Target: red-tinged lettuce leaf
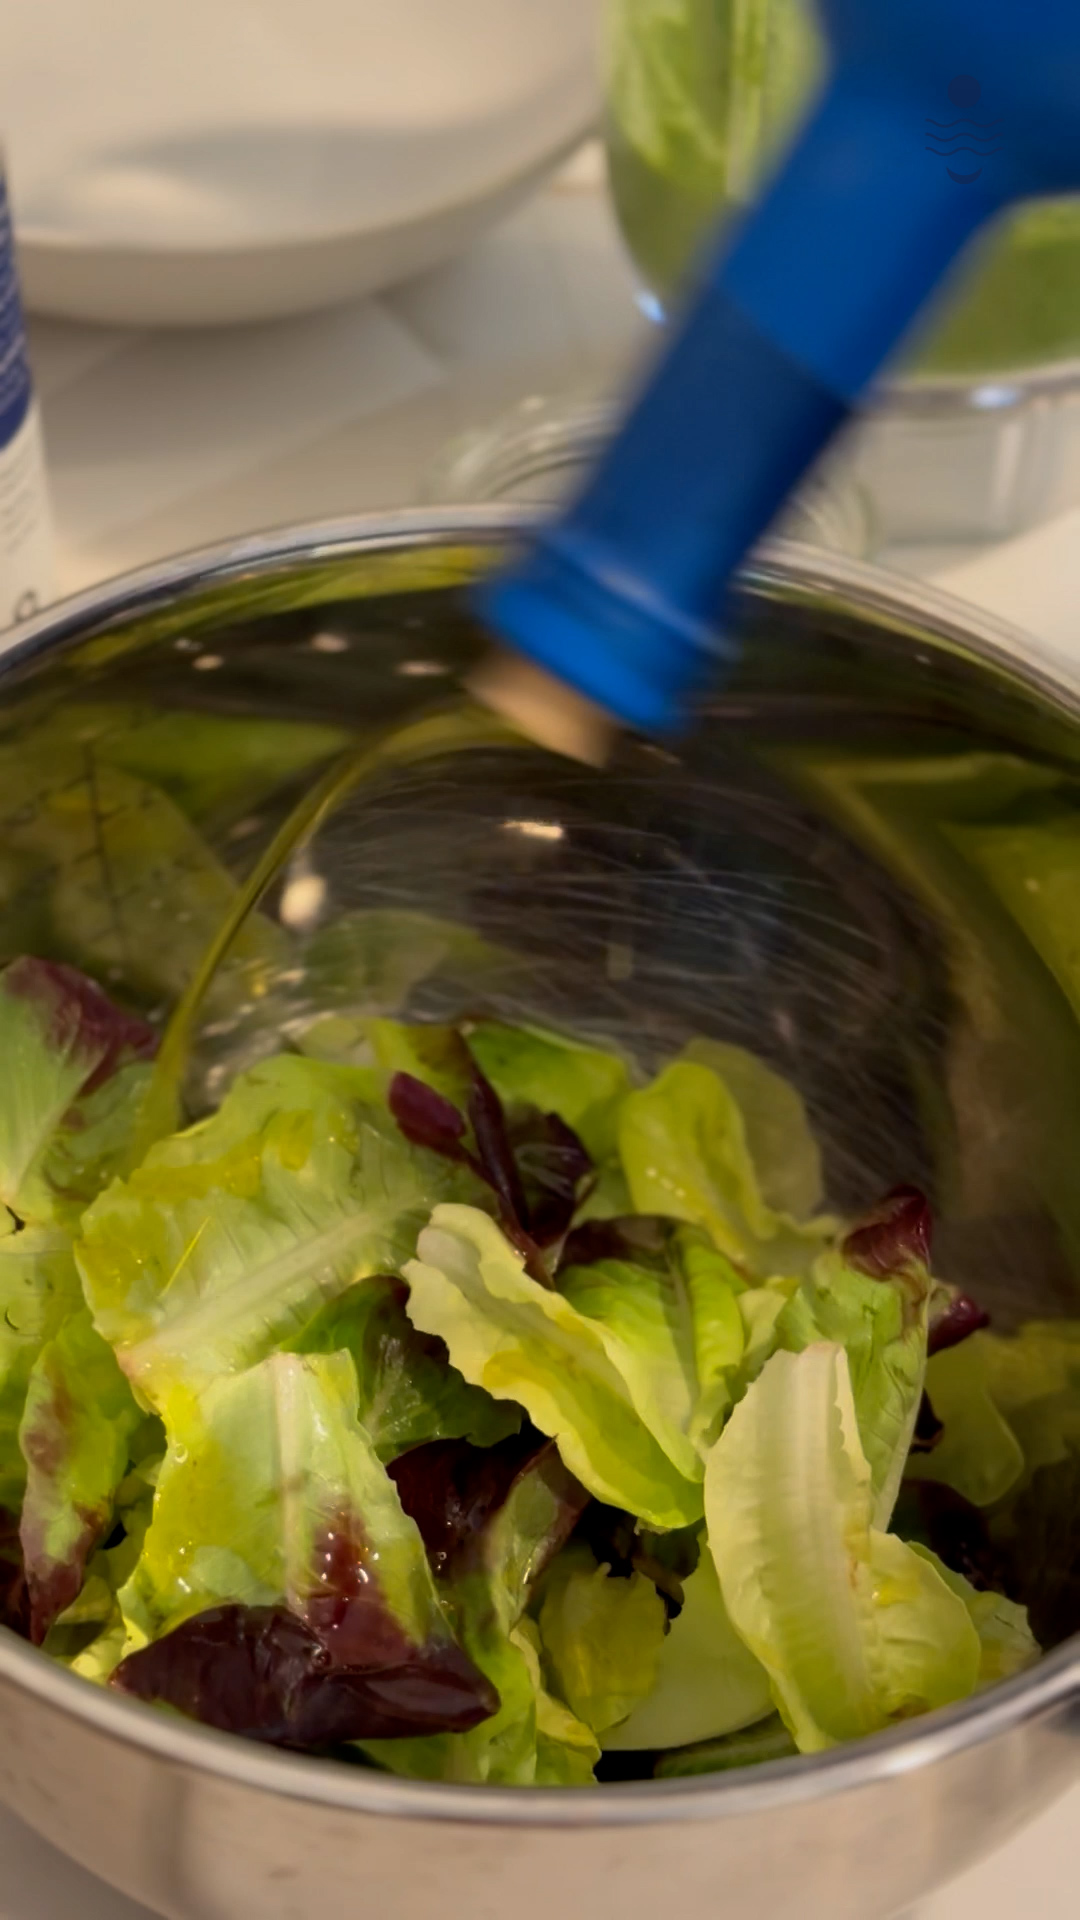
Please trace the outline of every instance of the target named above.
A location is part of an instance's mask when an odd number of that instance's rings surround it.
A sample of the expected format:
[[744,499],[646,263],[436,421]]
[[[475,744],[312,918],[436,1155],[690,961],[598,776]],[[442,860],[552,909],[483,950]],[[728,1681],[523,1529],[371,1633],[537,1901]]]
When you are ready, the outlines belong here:
[[468,1025],[468,1044],[475,1060],[511,1114],[523,1107],[546,1114],[554,1112],[574,1131],[595,1163],[609,1160],[616,1152],[617,1115],[620,1102],[631,1087],[627,1062],[613,1053],[534,1027],[509,1026],[482,1018]]
[[389,1019],[370,1019],[359,1022],[378,1069],[392,1079],[402,1075],[417,1081],[439,1095],[447,1104],[463,1112],[467,1104],[474,1071],[474,1062],[464,1038],[456,1027],[424,1022],[405,1022]]
[[888,1278],[915,1264],[929,1266],[932,1246],[932,1214],[926,1198],[917,1188],[907,1185],[894,1188],[878,1206],[848,1232],[843,1243],[843,1253],[849,1264],[872,1278]]
[[484,1453],[460,1445],[424,1448],[394,1464],[404,1505],[414,1508],[460,1642],[500,1695],[499,1712],[469,1732],[420,1740],[365,1743],[365,1751],[381,1765],[406,1776],[517,1785],[588,1784],[600,1752],[593,1733],[544,1689],[536,1631],[525,1615],[539,1579],[566,1540],[586,1502],[586,1493],[565,1469],[554,1446],[529,1432]]
[[25,1638],[30,1637],[30,1604],[23,1566],[17,1517],[0,1506],[0,1625]]
[[4,1209],[0,1209],[0,1507],[18,1515],[25,1489],[26,1466],[18,1438],[31,1371],[42,1347],[83,1303],[69,1236],[60,1226],[15,1228],[14,1218]]
[[[157,1043],[152,1029],[116,1008],[100,988],[73,968],[25,957],[12,962],[0,976],[0,1052],[5,1064],[4,1098],[0,1105],[0,1198],[19,1219],[45,1225],[65,1216],[65,1194],[59,1192],[49,1157],[72,1135],[75,1167],[80,1160],[81,1133],[100,1128],[102,1115],[93,1099],[120,1070],[149,1059]],[[106,1158],[117,1129],[113,1120],[107,1141],[99,1143]],[[93,1194],[86,1190],[84,1165],[82,1203]]]
[[112,1686],[139,1699],[165,1705],[216,1728],[252,1739],[298,1748],[343,1744],[362,1739],[417,1737],[470,1730],[498,1710],[498,1694],[452,1641],[436,1650],[401,1648],[395,1657],[372,1658],[354,1665],[340,1659],[339,1635],[326,1639],[286,1608],[231,1606],[208,1609],[154,1644],[127,1657],[112,1675]]
[[90,1094],[124,1063],[153,1057],[157,1046],[157,1033],[144,1021],[116,1007],[96,982],[69,965],[25,956],[8,964],[0,983],[4,994],[33,1008],[45,1046],[83,1076],[76,1084],[77,1093]]
[[[297,1745],[470,1727],[499,1706],[490,1686],[458,1645],[435,1588],[422,1540],[356,1416],[358,1377],[349,1354],[275,1355],[246,1373],[214,1382],[173,1423],[152,1517],[136,1568],[119,1596],[130,1639],[115,1684],[258,1737]],[[281,1645],[285,1669],[274,1672]]]
[[940,1313],[931,1315],[928,1333],[928,1352],[930,1356],[951,1349],[991,1325],[991,1317],[968,1294],[956,1293]]
[[31,1372],[19,1438],[28,1476],[19,1529],[30,1608],[30,1638],[40,1646],[56,1618],[74,1602],[81,1588],[87,1560],[111,1524],[115,1493],[126,1472],[130,1441],[144,1419],[111,1350],[96,1332],[88,1310],[76,1312],[42,1349]]
[[397,1459],[389,1469],[405,1510],[417,1524],[434,1570],[440,1577],[452,1579],[480,1566],[501,1580],[515,1567],[517,1613],[524,1609],[527,1593],[573,1530],[589,1499],[586,1491],[562,1464],[555,1445],[530,1427],[495,1446],[480,1448],[462,1441],[437,1443],[419,1448]]
[[495,1401],[485,1390],[469,1386],[451,1365],[444,1342],[416,1331],[406,1312],[407,1288],[399,1277],[377,1275],[361,1281],[323,1308],[296,1343],[296,1351],[308,1353],[350,1352],[356,1367],[360,1390],[359,1417],[380,1459],[385,1462],[432,1441],[466,1439],[484,1449],[518,1431],[523,1415],[512,1403]]

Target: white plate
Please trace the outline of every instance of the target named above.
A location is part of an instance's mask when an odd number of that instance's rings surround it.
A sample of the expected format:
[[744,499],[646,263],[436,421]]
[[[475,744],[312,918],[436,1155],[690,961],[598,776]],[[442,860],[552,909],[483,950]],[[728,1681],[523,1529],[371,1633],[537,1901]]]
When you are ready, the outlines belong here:
[[529,189],[585,132],[598,113],[597,0],[182,0],[0,0],[0,133],[7,148],[27,301],[36,312],[118,324],[208,324],[267,318],[314,309],[391,284],[454,252]]

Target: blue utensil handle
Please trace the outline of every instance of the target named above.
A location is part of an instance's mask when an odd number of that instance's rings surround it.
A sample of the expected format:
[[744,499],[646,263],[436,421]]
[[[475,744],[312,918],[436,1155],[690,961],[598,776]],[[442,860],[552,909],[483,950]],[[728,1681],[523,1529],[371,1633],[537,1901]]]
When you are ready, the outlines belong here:
[[929,86],[904,83],[893,67],[858,62],[838,68],[764,199],[723,247],[621,433],[569,513],[543,529],[518,568],[482,589],[479,605],[484,619],[517,648],[627,723],[659,732],[678,724],[695,689],[731,651],[720,620],[731,574],[835,432],[974,229],[1025,186],[1007,149],[984,165],[977,180],[963,182],[925,139]]

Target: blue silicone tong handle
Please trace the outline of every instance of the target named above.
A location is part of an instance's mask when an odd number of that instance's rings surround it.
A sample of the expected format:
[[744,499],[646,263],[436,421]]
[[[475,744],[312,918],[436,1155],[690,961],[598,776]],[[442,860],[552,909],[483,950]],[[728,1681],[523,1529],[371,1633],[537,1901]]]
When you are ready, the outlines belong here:
[[761,203],[722,246],[653,377],[582,495],[567,513],[544,528],[518,566],[481,590],[481,615],[511,645],[624,721],[651,731],[677,726],[700,683],[732,653],[721,617],[732,573],[839,427],[974,230],[1017,195],[1080,186],[1080,0],[823,0],[822,10],[833,51],[831,74],[815,110]]

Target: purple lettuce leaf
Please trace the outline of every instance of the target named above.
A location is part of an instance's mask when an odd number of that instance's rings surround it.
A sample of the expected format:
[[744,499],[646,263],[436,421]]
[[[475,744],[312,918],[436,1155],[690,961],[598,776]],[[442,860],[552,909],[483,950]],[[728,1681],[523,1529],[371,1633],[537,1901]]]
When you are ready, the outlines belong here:
[[[460,1106],[443,1091],[409,1071],[399,1070],[390,1075],[388,1104],[399,1129],[410,1142],[470,1168],[493,1192],[502,1229],[524,1260],[531,1277],[548,1286],[551,1280],[541,1252],[563,1240],[594,1171],[593,1162],[575,1132],[556,1114],[544,1115],[534,1108],[519,1108],[510,1121],[494,1088],[470,1056],[465,1042],[457,1036],[456,1066],[467,1063],[467,1084],[458,1073],[452,1083],[464,1103]],[[423,1050],[414,1046],[417,1064],[424,1065]]]
[[889,1278],[914,1264],[930,1266],[933,1216],[925,1196],[914,1186],[897,1186],[846,1235],[842,1252],[849,1263],[872,1278]]
[[449,1582],[462,1581],[479,1571],[513,1588],[507,1612],[515,1618],[523,1611],[531,1588],[575,1528],[590,1499],[584,1488],[563,1465],[554,1442],[528,1428],[494,1446],[480,1449],[463,1441],[434,1443],[401,1456],[390,1468],[403,1507],[417,1526],[438,1579]]
[[468,1126],[463,1114],[444,1096],[411,1074],[402,1071],[393,1075],[389,1085],[388,1100],[391,1113],[401,1132],[411,1144],[440,1154],[447,1158],[476,1167],[475,1161],[466,1144]]
[[569,1233],[563,1248],[561,1266],[567,1268],[586,1267],[610,1260],[626,1262],[658,1272],[667,1272],[670,1267],[670,1247],[676,1227],[672,1221],[661,1216],[633,1214],[584,1222]]
[[394,1642],[389,1618],[377,1632],[371,1606],[364,1608],[362,1633],[348,1600],[327,1596],[325,1610],[331,1625],[322,1633],[285,1607],[227,1605],[203,1611],[148,1647],[125,1658],[112,1677],[112,1685],[131,1696],[170,1707],[219,1730],[278,1745],[303,1748],[343,1744],[357,1740],[467,1731],[496,1712],[500,1701],[495,1690],[456,1643],[448,1641],[434,1649]]
[[17,1517],[4,1508],[0,1508],[0,1625],[25,1638],[30,1638],[31,1608],[23,1564]]
[[957,1346],[977,1332],[990,1327],[991,1317],[970,1296],[960,1293],[953,1297],[943,1311],[935,1317],[932,1313],[928,1334],[928,1352],[931,1356]]

